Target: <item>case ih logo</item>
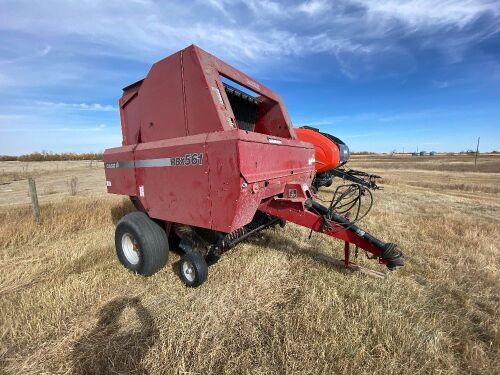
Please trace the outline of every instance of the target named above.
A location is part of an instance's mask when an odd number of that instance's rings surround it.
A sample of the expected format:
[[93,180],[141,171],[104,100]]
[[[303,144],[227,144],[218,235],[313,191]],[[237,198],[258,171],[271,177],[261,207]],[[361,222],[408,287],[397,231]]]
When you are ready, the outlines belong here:
[[105,168],[110,169],[114,168],[118,168],[119,166],[119,162],[112,162],[108,163],[105,163]]

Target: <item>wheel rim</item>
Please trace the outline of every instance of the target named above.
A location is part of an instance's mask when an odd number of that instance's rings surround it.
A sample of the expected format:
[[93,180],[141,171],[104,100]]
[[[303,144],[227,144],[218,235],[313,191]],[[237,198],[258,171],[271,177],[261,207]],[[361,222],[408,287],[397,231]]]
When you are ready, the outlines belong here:
[[195,279],[195,271],[194,267],[190,262],[186,261],[185,260],[182,264],[181,270],[184,277],[184,278],[190,282],[193,282]]
[[122,246],[123,252],[127,261],[133,265],[137,265],[139,263],[140,259],[139,247],[133,236],[129,233],[125,233],[122,237]]

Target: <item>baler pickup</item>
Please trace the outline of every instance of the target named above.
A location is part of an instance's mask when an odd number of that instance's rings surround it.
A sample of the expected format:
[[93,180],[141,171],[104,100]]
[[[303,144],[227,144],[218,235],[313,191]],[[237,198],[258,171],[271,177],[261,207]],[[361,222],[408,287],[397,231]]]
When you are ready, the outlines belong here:
[[[382,242],[358,227],[360,201],[366,187],[356,182],[344,192],[335,195],[329,207],[318,204],[312,184],[317,174],[315,145],[299,139],[291,123],[282,100],[277,94],[248,76],[195,46],[190,46],[154,64],[146,78],[126,87],[120,100],[120,111],[123,141],[122,146],[106,150],[104,156],[107,190],[111,193],[129,196],[138,210],[124,216],[117,224],[115,242],[118,258],[125,267],[134,272],[147,276],[154,274],[166,264],[170,246],[183,252],[180,264],[181,279],[187,286],[198,286],[207,279],[208,265],[214,263],[224,252],[255,233],[271,226],[282,225],[289,221],[344,241],[346,253],[345,266],[349,267],[349,243],[366,250],[391,270],[404,264],[402,254],[395,245]],[[356,217],[351,221],[347,215],[357,207]]]

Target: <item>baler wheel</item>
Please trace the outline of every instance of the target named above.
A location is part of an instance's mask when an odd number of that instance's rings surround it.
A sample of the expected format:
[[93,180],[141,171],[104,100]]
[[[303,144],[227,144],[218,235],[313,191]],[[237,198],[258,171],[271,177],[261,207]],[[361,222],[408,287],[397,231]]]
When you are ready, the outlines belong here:
[[149,276],[159,271],[167,263],[169,250],[168,239],[165,230],[143,212],[131,212],[121,218],[117,225],[115,233],[115,243],[117,256],[120,261],[127,269],[144,276]]
[[180,275],[181,279],[187,286],[192,287],[196,287],[200,285],[206,281],[208,274],[208,266],[203,256],[195,252],[188,252],[181,257],[180,264]]

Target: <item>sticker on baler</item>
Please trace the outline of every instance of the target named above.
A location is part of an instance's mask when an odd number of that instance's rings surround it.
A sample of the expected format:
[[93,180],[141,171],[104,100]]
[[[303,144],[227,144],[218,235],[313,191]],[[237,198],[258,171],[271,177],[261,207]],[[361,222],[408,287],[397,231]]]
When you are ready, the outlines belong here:
[[260,85],[257,83],[247,78],[246,81],[247,85],[249,85],[249,86],[254,88],[258,90],[260,90]]
[[139,187],[139,193],[140,197],[144,197],[144,187],[145,186],[141,185]]
[[215,93],[218,100],[221,105],[224,105],[224,103],[220,90],[216,87],[211,87],[211,88]]
[[203,164],[203,153],[191,153],[176,157],[171,157],[155,159],[150,159],[131,161],[127,161],[109,162],[105,163],[105,168],[108,169],[121,168],[134,167],[138,168],[143,167],[157,167],[180,166],[194,166]]
[[111,181],[107,180],[106,182],[106,186],[109,187],[113,186],[112,185]]
[[105,168],[108,169],[121,168],[130,167],[134,167],[134,161],[118,161],[116,162],[106,162],[105,164]]
[[268,137],[268,142],[271,144],[282,144],[282,141],[277,139],[271,138]]

